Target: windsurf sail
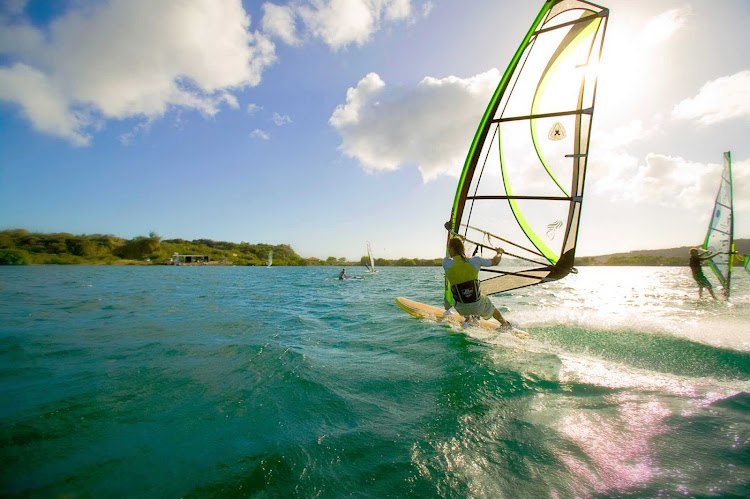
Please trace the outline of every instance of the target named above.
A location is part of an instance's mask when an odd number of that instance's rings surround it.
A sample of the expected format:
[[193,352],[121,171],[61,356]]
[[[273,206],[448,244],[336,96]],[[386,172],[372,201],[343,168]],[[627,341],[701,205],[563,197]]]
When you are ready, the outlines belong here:
[[267,267],[268,267],[272,266],[273,260],[273,250],[272,248],[269,252],[267,263]]
[[733,195],[730,152],[724,152],[724,167],[711,219],[703,246],[705,250],[717,254],[707,261],[710,267],[724,288],[724,295],[728,299],[730,295],[731,285],[731,275],[734,257],[733,226]]
[[[609,10],[583,0],[547,0],[523,40],[506,70],[483,116],[468,153],[455,195],[450,221],[446,225],[450,236],[461,235],[470,254],[472,245],[480,252],[488,251],[492,255],[497,247],[505,248],[503,269],[497,267],[483,268],[480,274],[480,289],[485,296],[559,279],[573,270],[589,148],[589,143],[597,82],[597,67],[600,60]],[[446,298],[451,301],[450,291],[446,285]]]
[[368,272],[375,272],[374,261],[373,255],[372,254],[371,245],[369,241],[367,241],[367,249],[369,260]]
[[744,266],[747,272],[750,273],[750,255],[745,255],[744,258]]

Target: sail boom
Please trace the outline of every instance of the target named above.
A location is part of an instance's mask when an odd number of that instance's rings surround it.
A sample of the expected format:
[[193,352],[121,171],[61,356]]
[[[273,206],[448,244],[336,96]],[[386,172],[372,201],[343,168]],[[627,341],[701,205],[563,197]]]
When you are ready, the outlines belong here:
[[[526,277],[526,269],[522,270],[518,270],[514,271],[497,269],[498,268],[492,268],[482,267],[481,270],[483,272],[493,273],[501,275]],[[543,262],[531,262],[543,266],[546,264]]]
[[[479,232],[484,235],[490,237],[494,238],[511,245],[517,248],[528,252],[533,255],[538,256],[543,258],[544,256],[540,253],[502,237],[470,225],[461,224],[461,227]],[[482,246],[487,247],[479,243],[468,241],[478,246]],[[531,262],[537,263],[536,261],[528,258],[522,258]],[[454,235],[458,235],[457,233],[451,233]],[[489,249],[496,249],[494,248],[488,248]]]
[[533,114],[531,115],[500,118],[491,120],[492,123],[499,123],[517,121],[555,117],[572,116],[585,114],[589,115],[593,115],[593,108],[588,108],[586,109],[548,113]]
[[466,200],[537,200],[560,201],[581,201],[580,197],[549,196],[540,196],[518,195],[479,195],[475,196],[467,196]]

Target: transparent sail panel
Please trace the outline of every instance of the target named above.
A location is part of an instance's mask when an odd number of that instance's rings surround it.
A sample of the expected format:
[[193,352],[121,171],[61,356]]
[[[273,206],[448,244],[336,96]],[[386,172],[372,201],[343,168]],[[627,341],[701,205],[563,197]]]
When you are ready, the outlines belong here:
[[585,11],[586,15],[590,15],[602,12],[604,9],[600,6],[588,2],[576,0],[563,0],[555,5],[550,11],[545,27],[556,26],[570,21],[573,16],[580,15],[580,11]]

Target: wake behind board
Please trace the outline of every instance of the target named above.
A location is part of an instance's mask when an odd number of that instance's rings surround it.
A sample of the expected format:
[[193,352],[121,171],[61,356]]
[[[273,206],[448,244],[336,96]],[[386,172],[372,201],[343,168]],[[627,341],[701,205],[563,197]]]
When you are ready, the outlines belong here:
[[[411,315],[420,318],[431,320],[438,322],[444,322],[459,326],[463,326],[464,320],[462,316],[455,312],[448,315],[444,315],[444,310],[440,308],[418,302],[402,297],[398,297],[394,299],[398,306]],[[491,320],[480,320],[478,326],[483,328],[494,329],[500,329],[500,325],[497,321]]]

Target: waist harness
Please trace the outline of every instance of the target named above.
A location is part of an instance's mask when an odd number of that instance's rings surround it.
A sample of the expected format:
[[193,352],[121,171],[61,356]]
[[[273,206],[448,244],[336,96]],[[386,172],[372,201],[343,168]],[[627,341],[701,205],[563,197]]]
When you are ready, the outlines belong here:
[[478,280],[475,279],[454,285],[450,288],[454,299],[460,303],[472,303],[478,301],[480,297],[479,284]]

